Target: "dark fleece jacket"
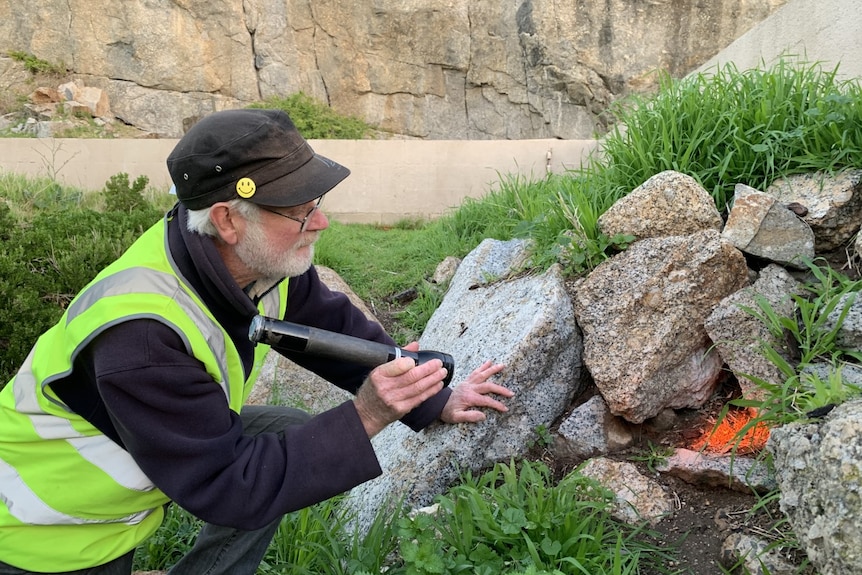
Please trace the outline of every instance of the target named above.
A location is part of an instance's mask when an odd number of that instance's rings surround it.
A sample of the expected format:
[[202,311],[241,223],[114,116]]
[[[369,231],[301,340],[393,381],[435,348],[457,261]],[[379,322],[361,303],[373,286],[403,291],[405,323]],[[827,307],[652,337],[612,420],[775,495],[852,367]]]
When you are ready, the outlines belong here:
[[[73,374],[51,386],[67,405],[126,449],[149,478],[176,503],[207,522],[243,529],[258,529],[284,514],[330,498],[379,475],[382,471],[352,401],[313,417],[305,424],[288,426],[283,432],[245,436],[240,417],[229,409],[225,395],[195,358],[189,355],[177,333],[158,321],[141,319],[115,325],[96,337],[75,359]],[[186,210],[178,205],[168,215],[169,247],[179,269],[230,336],[240,353],[247,373],[251,369],[254,345],[248,338],[249,321],[257,313],[256,304],[229,274],[212,240],[185,230]],[[342,294],[328,290],[313,269],[289,281],[288,306],[284,320],[390,344],[394,343],[378,324],[370,321]],[[368,367],[293,354],[284,354],[292,360],[353,394],[367,377]],[[422,429],[438,417],[451,392],[447,387],[401,420],[415,430]]]

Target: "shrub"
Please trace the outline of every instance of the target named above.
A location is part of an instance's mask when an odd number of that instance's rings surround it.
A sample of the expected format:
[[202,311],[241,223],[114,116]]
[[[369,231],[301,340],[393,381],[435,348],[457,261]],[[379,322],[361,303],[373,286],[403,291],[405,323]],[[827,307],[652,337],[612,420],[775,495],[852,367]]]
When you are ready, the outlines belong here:
[[251,108],[267,108],[280,109],[288,113],[300,133],[307,139],[362,139],[368,134],[370,127],[360,119],[348,116],[340,115],[327,105],[301,92],[285,97],[271,97],[261,102],[250,105]]
[[0,297],[6,304],[0,308],[0,388],[8,381],[23,361],[38,336],[57,321],[72,298],[101,270],[117,258],[141,233],[161,216],[162,212],[142,199],[135,209],[121,210],[130,203],[117,202],[116,210],[102,213],[59,202],[55,207],[38,210],[28,221],[16,222],[5,204],[0,204],[0,234],[3,240],[0,244]]
[[11,51],[7,53],[9,57],[24,64],[25,68],[32,74],[49,74],[56,75],[64,73],[66,70],[64,65],[58,64],[53,64],[47,61],[41,59],[32,54],[20,51]]
[[131,212],[137,209],[144,207],[147,203],[143,196],[143,191],[145,190],[149,180],[146,176],[142,175],[137,178],[131,186],[129,183],[129,176],[125,173],[120,173],[110,177],[103,190],[107,211],[116,211]]

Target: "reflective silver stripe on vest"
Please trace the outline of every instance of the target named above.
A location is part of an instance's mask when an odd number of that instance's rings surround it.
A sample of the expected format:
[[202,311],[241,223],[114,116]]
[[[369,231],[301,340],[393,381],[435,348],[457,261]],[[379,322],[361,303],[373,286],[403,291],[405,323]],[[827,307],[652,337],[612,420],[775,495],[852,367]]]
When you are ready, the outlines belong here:
[[[220,326],[208,317],[186,292],[180,288],[177,279],[172,275],[145,268],[130,268],[107,277],[92,286],[72,303],[67,312],[67,325],[102,297],[117,295],[148,293],[171,297],[199,328],[210,328],[201,330],[217,361],[221,375],[220,385],[229,403],[230,397],[226,359],[226,344]],[[42,413],[36,394],[32,365],[35,345],[15,377],[14,390],[17,410],[23,413],[36,414]],[[150,314],[124,317],[103,326],[102,330],[125,320],[146,318],[160,321],[175,330],[185,343],[187,349],[191,354],[191,345],[184,333],[163,318]],[[46,423],[41,429],[37,426],[37,433],[46,438],[57,438]],[[101,331],[95,331],[86,338],[73,353],[73,358]],[[67,376],[71,371],[72,360],[68,371],[54,375],[43,382],[43,387],[56,380]]]
[[[219,324],[212,320],[180,285],[176,276],[147,268],[135,267],[122,270],[103,279],[93,285],[72,302],[68,310],[67,317],[67,325],[102,297],[135,294],[151,294],[162,295],[172,298],[185,314],[189,316],[202,332],[216,359],[221,373],[220,384],[229,402],[230,398],[226,360],[227,355],[224,335]],[[190,354],[191,347],[184,334],[177,332],[183,338]],[[158,319],[158,317],[146,316]]]
[[101,435],[85,438],[71,439],[67,440],[78,452],[82,457],[107,474],[117,483],[127,489],[138,491],[151,491],[156,487],[139,467],[129,453],[120,447],[107,436]]
[[[46,413],[39,404],[33,365],[36,343],[12,383],[16,410],[28,416],[36,433],[44,439],[66,440],[83,459],[95,465],[119,485],[130,490],[143,491],[153,490],[154,486],[125,450],[104,435],[86,436],[75,430],[69,420]],[[201,330],[216,359],[221,375],[220,387],[230,401],[225,342],[220,326],[210,319],[188,294],[181,288],[177,278],[169,274],[139,267],[122,270],[97,282],[78,297],[68,309],[67,325],[102,297],[120,295],[148,293],[170,297],[193,321]],[[139,523],[150,514],[150,509],[121,518],[103,521],[85,519],[64,514],[45,504],[21,479],[16,470],[0,459],[0,483],[3,487],[1,497],[12,515],[25,524]],[[119,322],[140,317],[146,317],[161,321],[179,333],[191,354],[191,346],[187,337],[181,330],[164,319],[151,314],[118,318],[90,335],[73,351],[69,370],[46,379],[41,385],[46,386],[53,381],[68,375],[75,357],[99,332]]]
[[[18,372],[10,384],[13,386],[13,392],[16,410],[25,414],[39,414],[44,413],[38,402],[36,394],[36,383],[32,371],[32,364],[36,346],[34,346],[29,353]],[[34,428],[37,424],[34,420]]]
[[23,482],[16,470],[0,459],[0,483],[3,487],[0,496],[12,516],[24,523],[34,525],[54,525],[58,524],[73,525],[103,523],[118,523],[137,524],[144,520],[154,510],[147,510],[112,520],[101,520],[85,519],[61,513],[47,505],[33,493],[31,489]]

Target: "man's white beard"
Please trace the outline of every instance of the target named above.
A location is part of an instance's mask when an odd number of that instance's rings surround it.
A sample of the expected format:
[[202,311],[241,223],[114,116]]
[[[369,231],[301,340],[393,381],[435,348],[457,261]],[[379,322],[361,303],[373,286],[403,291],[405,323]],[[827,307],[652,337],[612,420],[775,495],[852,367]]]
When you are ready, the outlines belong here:
[[[312,263],[314,248],[313,243],[304,243],[312,239],[311,234],[302,234],[302,239],[295,244],[288,247],[276,246],[268,240],[262,225],[258,222],[249,222],[244,238],[236,245],[236,254],[242,263],[264,279],[268,279],[274,281],[282,278],[299,276],[309,269]],[[297,253],[299,249],[307,244],[307,249],[304,254]]]

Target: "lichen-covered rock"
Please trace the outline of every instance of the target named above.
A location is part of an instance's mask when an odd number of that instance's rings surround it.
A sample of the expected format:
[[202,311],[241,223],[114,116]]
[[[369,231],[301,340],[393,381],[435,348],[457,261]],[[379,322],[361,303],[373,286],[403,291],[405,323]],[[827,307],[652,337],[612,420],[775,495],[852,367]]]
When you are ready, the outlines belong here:
[[798,539],[820,575],[843,575],[862,572],[862,400],[858,399],[839,405],[821,420],[797,422],[773,429],[766,448],[773,454],[776,477],[781,494],[780,505]]

